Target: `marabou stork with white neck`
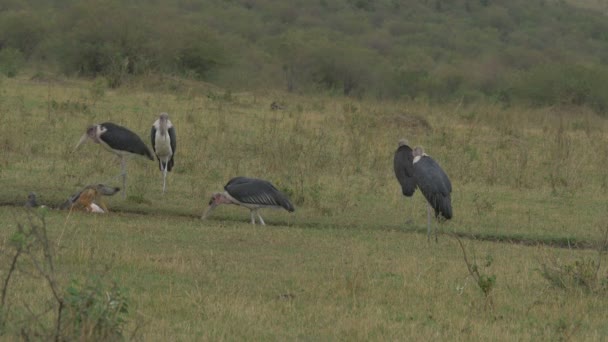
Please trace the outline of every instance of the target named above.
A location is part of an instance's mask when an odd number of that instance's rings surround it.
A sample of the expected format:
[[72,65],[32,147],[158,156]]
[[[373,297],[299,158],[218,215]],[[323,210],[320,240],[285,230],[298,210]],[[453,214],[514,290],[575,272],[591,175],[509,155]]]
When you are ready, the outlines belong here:
[[159,162],[159,167],[163,174],[163,194],[165,193],[166,187],[166,180],[167,172],[172,170],[174,163],[174,158],[176,147],[176,136],[175,129],[172,123],[169,119],[167,113],[161,113],[159,119],[156,120],[152,126],[151,131],[151,143]]
[[151,160],[155,160],[149,149],[138,135],[124,127],[110,122],[93,125],[88,127],[86,133],[82,136],[75,149],[76,149],[89,138],[94,142],[101,145],[107,150],[114,153],[120,158],[121,164],[121,173],[123,184],[123,189],[122,197],[126,198],[126,178],[127,174],[126,165],[126,157],[131,154],[144,156]]

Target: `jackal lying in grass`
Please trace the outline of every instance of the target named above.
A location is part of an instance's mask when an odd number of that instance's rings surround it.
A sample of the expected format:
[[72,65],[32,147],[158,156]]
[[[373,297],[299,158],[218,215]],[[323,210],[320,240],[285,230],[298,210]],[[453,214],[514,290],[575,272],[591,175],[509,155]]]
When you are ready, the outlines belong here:
[[102,196],[112,196],[121,190],[117,187],[110,187],[103,184],[97,184],[95,185],[88,185],[81,191],[72,196],[60,206],[60,209],[79,210],[83,210],[87,212],[100,213],[107,213],[109,211],[105,203],[102,199]]

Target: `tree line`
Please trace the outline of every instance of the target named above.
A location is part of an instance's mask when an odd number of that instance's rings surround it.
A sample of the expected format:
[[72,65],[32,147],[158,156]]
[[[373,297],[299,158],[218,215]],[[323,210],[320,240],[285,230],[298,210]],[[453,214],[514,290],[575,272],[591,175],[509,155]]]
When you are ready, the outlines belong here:
[[179,0],[157,1],[125,0],[5,0],[0,6],[0,70],[7,76],[15,75],[24,67],[40,68],[78,77],[105,77],[110,87],[119,87],[130,78],[150,74],[167,74],[201,80],[237,90],[265,87],[303,93],[317,92],[359,97],[427,99],[437,101],[489,99],[506,103],[521,102],[536,105],[568,104],[589,106],[600,113],[608,113],[608,18],[603,14],[575,7],[561,0],[292,0]]

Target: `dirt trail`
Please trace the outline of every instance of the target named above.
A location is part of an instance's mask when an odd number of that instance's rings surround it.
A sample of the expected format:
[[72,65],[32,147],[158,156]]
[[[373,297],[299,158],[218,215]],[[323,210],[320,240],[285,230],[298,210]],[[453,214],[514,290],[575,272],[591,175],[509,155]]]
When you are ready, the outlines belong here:
[[[536,238],[517,235],[499,235],[459,232],[454,231],[449,233],[464,239],[501,243],[516,244],[527,246],[542,246],[571,249],[598,249],[599,241],[593,241],[562,237],[552,238]],[[420,227],[408,228],[397,225],[383,225],[372,228],[367,227],[363,225],[356,226],[350,225],[340,225],[339,223],[299,222],[295,223],[286,221],[275,220],[268,226],[286,226],[313,229],[336,228],[353,229],[367,229],[391,231],[398,231],[406,233],[427,234],[426,226]],[[118,208],[114,208],[112,212],[116,213],[149,216],[178,217],[196,219],[200,219],[200,214],[177,213],[173,212],[161,211],[151,212],[143,210],[127,210]],[[23,204],[14,202],[0,201],[0,207],[6,207],[23,208]],[[220,220],[234,222],[241,222],[241,219],[223,218]],[[448,238],[449,234],[442,234],[442,236]],[[51,208],[59,207],[51,204]]]

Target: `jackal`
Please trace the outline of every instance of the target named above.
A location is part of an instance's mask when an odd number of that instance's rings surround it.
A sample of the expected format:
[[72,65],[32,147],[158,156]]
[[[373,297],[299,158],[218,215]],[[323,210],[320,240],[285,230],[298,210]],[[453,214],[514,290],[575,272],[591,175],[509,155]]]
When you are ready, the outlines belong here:
[[88,185],[81,191],[73,195],[65,202],[61,205],[60,209],[79,210],[83,210],[87,212],[106,213],[109,211],[105,203],[102,199],[102,196],[112,196],[121,190],[117,187],[110,187],[103,184],[97,184],[95,185]]

